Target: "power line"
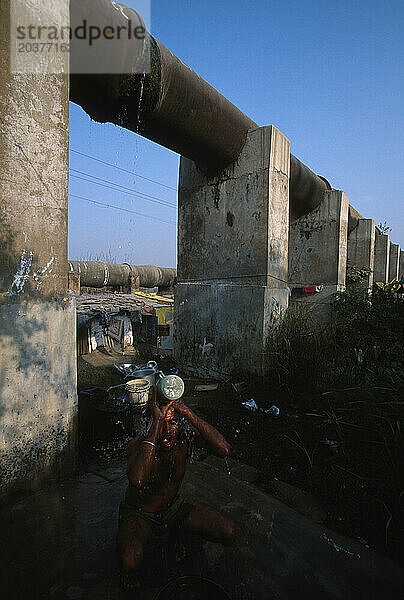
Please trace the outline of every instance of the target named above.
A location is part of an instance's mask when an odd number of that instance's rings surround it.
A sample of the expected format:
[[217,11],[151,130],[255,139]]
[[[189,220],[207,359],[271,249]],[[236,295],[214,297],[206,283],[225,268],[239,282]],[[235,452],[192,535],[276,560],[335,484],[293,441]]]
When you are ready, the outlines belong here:
[[[176,208],[176,204],[163,200],[163,199],[139,192],[133,191],[133,189],[123,186],[112,181],[107,180],[75,169],[70,169],[70,173],[79,173],[90,179],[85,179],[85,178],[75,174],[72,174],[72,177],[83,180],[96,185],[117,191],[120,191],[127,194],[142,198],[154,203],[173,208]],[[92,181],[91,179],[97,180],[99,181]],[[98,183],[100,181],[105,183]]]
[[146,177],[138,174],[133,171],[128,170],[108,162],[102,160],[93,156],[87,154],[73,149],[69,150],[74,153],[79,155],[84,156],[100,163],[111,167],[126,173],[130,174],[147,181],[154,183],[170,190],[177,191],[177,188],[167,185],[155,180]]
[[114,205],[112,205],[93,200],[80,196],[73,194],[69,194],[69,198],[75,198],[80,199],[99,206],[110,208],[114,209],[133,214],[165,223],[170,224],[177,224],[173,221],[170,221],[142,213],[133,210],[127,209]]
[[69,168],[71,172],[78,173],[86,176],[103,182],[129,191],[134,194],[140,195],[140,196],[151,199],[161,202],[170,206],[176,207],[176,203],[170,202],[159,197],[156,197],[146,193],[133,190],[134,189],[117,183],[94,175],[90,173],[84,172],[73,168]]

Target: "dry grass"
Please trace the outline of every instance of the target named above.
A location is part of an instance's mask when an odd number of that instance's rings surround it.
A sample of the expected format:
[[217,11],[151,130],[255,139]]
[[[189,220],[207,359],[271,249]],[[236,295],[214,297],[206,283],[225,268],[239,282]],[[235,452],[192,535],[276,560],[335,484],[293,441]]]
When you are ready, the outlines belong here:
[[265,386],[269,394],[281,394],[286,407],[294,407],[299,417],[278,441],[284,453],[301,466],[298,485],[324,499],[329,509],[331,525],[349,535],[359,536],[397,560],[401,560],[404,537],[403,505],[404,497],[403,439],[402,430],[404,402],[404,300],[389,292],[375,290],[371,303],[365,291],[355,286],[335,299],[331,324],[324,328],[313,327],[312,316],[305,308],[293,309],[273,332],[268,347],[268,379]]

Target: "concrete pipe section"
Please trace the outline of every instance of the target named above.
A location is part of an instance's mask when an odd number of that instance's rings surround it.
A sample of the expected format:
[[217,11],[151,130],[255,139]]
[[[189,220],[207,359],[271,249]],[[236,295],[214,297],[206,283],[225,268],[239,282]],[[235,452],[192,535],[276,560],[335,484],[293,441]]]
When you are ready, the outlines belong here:
[[138,266],[126,264],[112,264],[99,261],[69,261],[69,272],[80,273],[80,282],[81,286],[97,288],[102,288],[108,286],[125,286],[129,284],[131,273],[135,278],[139,277],[139,287],[150,288],[158,287],[164,289],[172,288],[175,282],[176,276],[176,269],[158,267],[150,265],[142,266]]
[[[194,161],[206,173],[215,175],[236,160],[245,144],[247,132],[259,126],[146,31],[141,47],[133,44],[133,40],[123,39],[114,48],[118,65],[113,74],[72,72],[70,79],[70,99],[81,106],[95,121],[114,123],[140,134]],[[290,185],[291,213],[293,219],[312,211],[321,203],[324,191],[332,188],[328,182],[315,174],[295,157],[290,155],[291,176]],[[117,3],[110,0],[72,0],[72,18],[78,5],[80,19],[97,20],[112,24],[115,29],[127,26],[129,20],[135,26],[143,26],[142,18],[132,9],[120,4],[122,11],[117,10]],[[146,52],[150,52],[150,73],[134,73]],[[110,52],[104,57],[101,53],[97,58],[100,63],[110,61]],[[73,40],[71,56],[74,65],[75,44]]]

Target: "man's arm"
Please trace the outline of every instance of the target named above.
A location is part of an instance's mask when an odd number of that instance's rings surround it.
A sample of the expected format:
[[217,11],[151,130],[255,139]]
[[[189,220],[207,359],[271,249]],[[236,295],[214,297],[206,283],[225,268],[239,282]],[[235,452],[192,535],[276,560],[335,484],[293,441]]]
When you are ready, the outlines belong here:
[[145,438],[142,440],[135,442],[137,452],[133,447],[133,451],[128,454],[128,463],[127,474],[131,484],[140,489],[146,484],[150,474],[155,455],[156,448],[160,438],[164,421],[164,416],[158,405],[156,395],[156,389],[154,389],[151,404],[152,415],[153,417],[151,426]]
[[188,419],[193,427],[200,435],[204,441],[207,448],[212,454],[223,458],[228,456],[230,452],[230,446],[222,435],[213,427],[197,415],[179,399],[172,405],[176,412]]

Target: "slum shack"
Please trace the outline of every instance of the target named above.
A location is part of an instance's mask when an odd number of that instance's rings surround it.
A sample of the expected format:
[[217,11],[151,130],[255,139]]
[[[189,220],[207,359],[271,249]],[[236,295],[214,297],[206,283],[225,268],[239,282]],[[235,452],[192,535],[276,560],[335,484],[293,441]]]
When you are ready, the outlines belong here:
[[90,354],[96,350],[102,348],[118,351],[124,354],[129,347],[154,354],[171,355],[173,348],[173,298],[165,297],[139,291],[134,294],[101,293],[77,295],[77,334],[78,356]]
[[125,389],[119,386],[123,381],[123,376],[114,368],[114,363],[143,363],[143,357],[151,358],[158,356],[167,360],[171,360],[173,348],[173,298],[138,291],[137,293],[128,294],[107,292],[85,293],[76,297],[77,307],[77,341],[79,408],[79,438],[81,450],[87,452],[89,446],[106,452],[110,449],[115,449],[123,445],[131,428],[132,416]]

